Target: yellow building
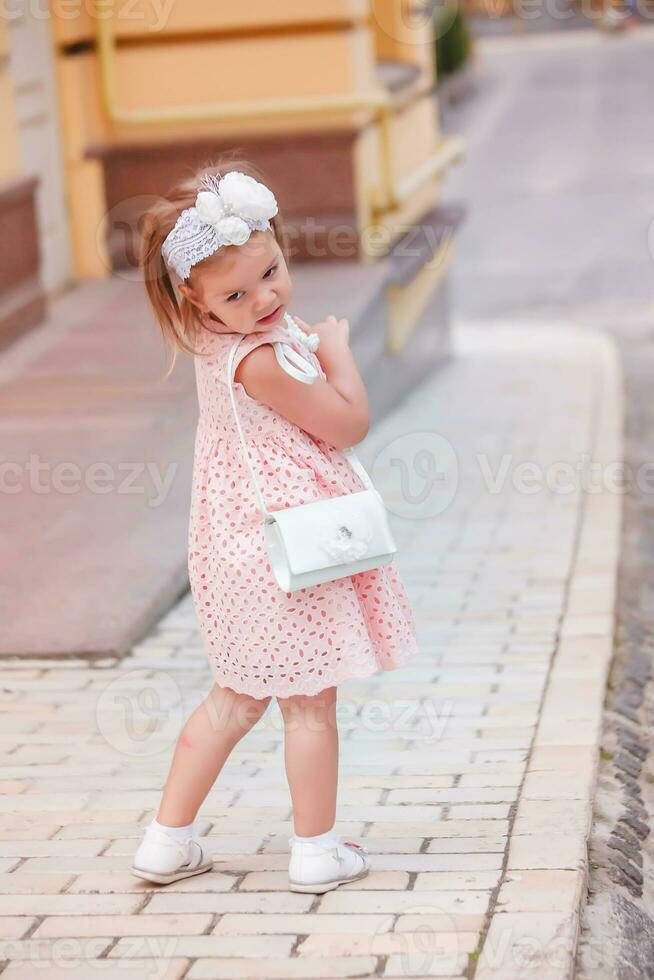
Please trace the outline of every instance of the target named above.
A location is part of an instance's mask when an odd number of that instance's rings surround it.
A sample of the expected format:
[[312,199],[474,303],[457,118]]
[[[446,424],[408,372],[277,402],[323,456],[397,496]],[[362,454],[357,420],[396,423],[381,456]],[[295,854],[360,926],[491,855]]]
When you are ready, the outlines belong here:
[[[370,263],[388,252],[416,224],[433,214],[444,169],[461,154],[460,140],[442,137],[439,128],[431,21],[423,6],[409,0],[218,0],[134,0],[128,4],[86,1],[52,0],[50,18],[0,23],[0,50],[6,54],[0,76],[0,117],[5,138],[0,149],[0,170],[5,196],[22,185],[25,209],[34,196],[43,288],[48,294],[79,278],[102,277],[135,261],[134,241],[142,208],[187,169],[221,151],[236,148],[263,168],[274,188],[290,233],[294,260],[343,258]],[[42,57],[31,84],[56,94],[48,106],[43,94],[41,134],[28,133],[20,118],[20,62],[28,62],[37,34]],[[446,265],[431,262],[429,275],[411,274],[411,296],[403,283],[389,284],[389,301],[397,303],[406,328]],[[442,249],[451,248],[450,236],[443,235]]]

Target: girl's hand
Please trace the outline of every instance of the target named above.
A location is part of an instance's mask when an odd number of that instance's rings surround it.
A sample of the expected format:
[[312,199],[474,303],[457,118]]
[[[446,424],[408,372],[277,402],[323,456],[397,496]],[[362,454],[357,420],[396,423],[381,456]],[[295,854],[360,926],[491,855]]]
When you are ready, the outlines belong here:
[[308,325],[300,318],[294,315],[293,319],[297,322],[298,326],[308,334],[314,332],[318,334],[320,339],[320,344],[319,351],[325,347],[334,345],[339,346],[349,346],[349,338],[350,327],[348,319],[338,319],[333,315],[328,315],[326,319],[313,326]]

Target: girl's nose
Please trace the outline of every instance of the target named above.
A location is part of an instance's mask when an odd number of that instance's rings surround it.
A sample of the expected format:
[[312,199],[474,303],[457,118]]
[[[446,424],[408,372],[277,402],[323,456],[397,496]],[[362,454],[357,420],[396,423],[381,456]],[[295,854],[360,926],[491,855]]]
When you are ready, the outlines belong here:
[[258,319],[272,312],[278,304],[276,293],[272,291],[268,294],[260,298],[256,308],[256,315]]

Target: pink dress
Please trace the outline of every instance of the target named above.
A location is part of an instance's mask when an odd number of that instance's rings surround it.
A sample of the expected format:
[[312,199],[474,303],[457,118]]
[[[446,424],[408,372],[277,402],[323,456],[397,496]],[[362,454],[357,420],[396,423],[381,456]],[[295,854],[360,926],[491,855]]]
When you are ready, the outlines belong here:
[[[395,563],[292,592],[282,592],[272,573],[263,537],[262,517],[235,423],[226,377],[228,354],[239,334],[204,331],[194,359],[199,403],[188,538],[188,567],[191,592],[215,683],[259,699],[271,696],[312,695],[346,680],[400,667],[418,652],[415,624],[407,595]],[[250,396],[241,383],[232,382],[243,433],[266,504],[270,511],[366,488],[341,452]],[[324,378],[319,361],[282,322],[244,337],[237,350],[233,367],[257,345],[281,339],[310,361]]]

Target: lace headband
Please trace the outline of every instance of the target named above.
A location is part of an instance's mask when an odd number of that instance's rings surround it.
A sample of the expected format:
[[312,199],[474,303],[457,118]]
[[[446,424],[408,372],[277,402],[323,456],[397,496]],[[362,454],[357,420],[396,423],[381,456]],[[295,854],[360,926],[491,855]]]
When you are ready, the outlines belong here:
[[162,253],[167,265],[175,271],[181,279],[187,279],[193,266],[226,245],[243,245],[254,231],[264,231],[271,228],[270,219],[278,213],[277,202],[272,192],[262,183],[239,171],[232,171],[219,178],[212,174],[205,174],[200,181],[207,189],[199,192],[194,206],[181,212],[174,226],[162,245]]

